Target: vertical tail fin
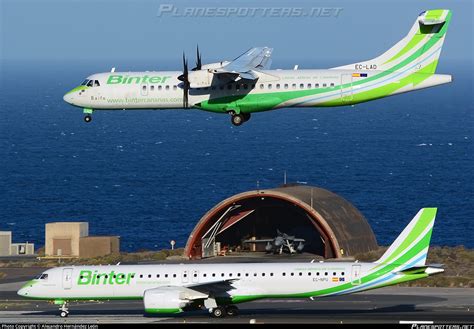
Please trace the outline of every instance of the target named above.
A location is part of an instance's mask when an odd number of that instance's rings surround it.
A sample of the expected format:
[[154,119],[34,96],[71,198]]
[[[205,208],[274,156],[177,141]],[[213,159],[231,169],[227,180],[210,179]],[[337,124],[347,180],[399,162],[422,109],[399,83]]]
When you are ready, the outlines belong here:
[[416,215],[383,255],[376,263],[382,264],[393,263],[405,264],[408,263],[413,266],[421,266],[425,265],[428,250],[435,218],[436,216],[437,208],[423,208]]
[[451,19],[451,11],[440,9],[438,10],[429,10],[425,11],[420,14],[407,35],[383,54],[375,58],[357,63],[334,68],[335,69],[367,70],[396,71],[404,69],[409,65],[413,67],[412,71],[415,72],[423,68],[423,73],[429,73],[434,74],[445,38],[447,29]]

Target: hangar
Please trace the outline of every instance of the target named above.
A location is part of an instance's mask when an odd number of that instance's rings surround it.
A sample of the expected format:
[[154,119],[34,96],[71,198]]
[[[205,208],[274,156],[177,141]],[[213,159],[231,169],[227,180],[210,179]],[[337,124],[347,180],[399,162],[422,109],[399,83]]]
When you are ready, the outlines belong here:
[[244,192],[230,197],[219,203],[207,212],[198,222],[188,239],[185,249],[185,256],[192,259],[196,259],[227,254],[231,252],[241,252],[264,251],[265,246],[243,242],[255,239],[270,239],[276,236],[277,230],[305,240],[303,252],[319,255],[325,258],[338,258],[351,256],[357,253],[370,251],[378,248],[375,236],[370,226],[365,218],[352,204],[342,197],[325,189],[303,185],[285,185],[277,188]]

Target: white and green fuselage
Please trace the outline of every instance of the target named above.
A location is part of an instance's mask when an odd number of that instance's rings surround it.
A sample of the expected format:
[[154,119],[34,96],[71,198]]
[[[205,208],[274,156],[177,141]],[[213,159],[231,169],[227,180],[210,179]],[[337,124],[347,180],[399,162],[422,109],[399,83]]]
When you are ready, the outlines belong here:
[[[435,74],[436,68],[451,17],[450,10],[430,10],[421,14],[406,37],[380,56],[373,59],[324,70],[254,70],[255,80],[242,79],[224,82],[214,76],[212,69],[202,69],[199,73],[200,83],[206,87],[189,89],[188,107],[219,113],[229,113],[233,115],[248,115],[252,113],[290,107],[326,107],[351,105],[397,94],[449,83],[452,79],[451,75]],[[67,93],[64,98],[68,103],[85,109],[87,114],[94,110],[135,109],[172,109],[183,108],[183,83],[177,78],[184,73],[178,71],[163,71],[159,72],[112,72],[95,74],[87,78],[84,84]]]
[[196,307],[204,306],[208,308],[234,304],[264,298],[302,298],[349,294],[423,278],[444,271],[425,264],[437,208],[423,208],[415,217],[380,259],[373,263],[351,262],[264,263],[242,263],[135,265],[61,267],[48,270],[37,279],[29,282],[18,292],[21,296],[37,299],[53,300],[59,303],[74,300],[84,300],[143,299],[146,312],[153,313],[173,313]]

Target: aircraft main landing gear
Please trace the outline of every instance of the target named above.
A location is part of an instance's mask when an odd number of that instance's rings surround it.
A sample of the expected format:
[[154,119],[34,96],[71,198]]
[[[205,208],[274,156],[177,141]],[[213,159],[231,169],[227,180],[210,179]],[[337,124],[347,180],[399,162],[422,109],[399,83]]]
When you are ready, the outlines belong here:
[[230,112],[231,116],[231,121],[233,125],[238,126],[242,125],[242,124],[250,119],[251,115],[250,113],[242,113],[236,114],[234,111]]
[[67,306],[67,302],[64,302],[59,309],[60,311],[60,317],[64,318],[68,316],[69,314],[68,308]]
[[212,317],[217,318],[221,318],[227,316],[234,316],[238,315],[238,309],[236,306],[232,305],[227,305],[229,306],[220,306],[210,309],[209,312],[210,312]]

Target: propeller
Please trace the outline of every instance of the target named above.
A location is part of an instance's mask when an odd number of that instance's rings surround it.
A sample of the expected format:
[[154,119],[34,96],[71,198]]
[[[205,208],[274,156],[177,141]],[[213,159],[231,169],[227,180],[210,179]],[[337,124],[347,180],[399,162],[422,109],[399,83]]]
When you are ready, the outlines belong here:
[[199,47],[197,44],[196,55],[196,67],[193,68],[192,71],[201,70],[202,66],[202,62],[201,55],[199,51]]
[[183,51],[183,74],[178,77],[178,81],[179,80],[183,82],[183,107],[188,109],[189,105],[188,101],[189,91],[190,85],[188,77],[188,64]]

